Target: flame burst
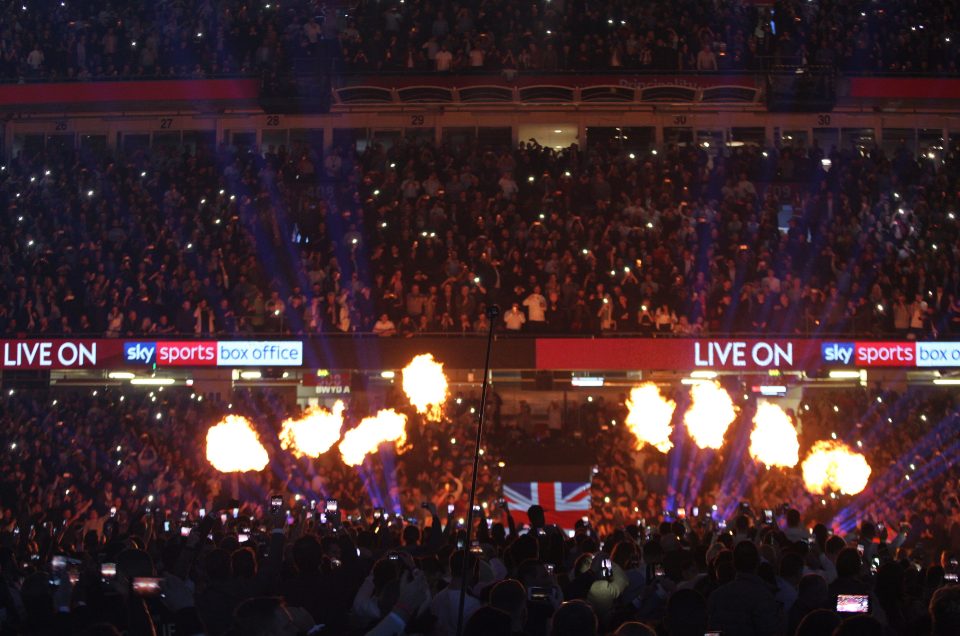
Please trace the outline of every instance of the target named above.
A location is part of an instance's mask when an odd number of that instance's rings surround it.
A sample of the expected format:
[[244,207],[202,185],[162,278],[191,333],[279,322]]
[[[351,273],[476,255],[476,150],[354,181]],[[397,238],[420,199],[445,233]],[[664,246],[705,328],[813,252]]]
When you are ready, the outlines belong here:
[[648,382],[633,388],[626,403],[629,410],[625,423],[637,439],[637,449],[642,448],[644,444],[648,443],[664,453],[670,450],[673,446],[670,437],[673,430],[671,422],[676,403],[662,396],[657,386],[653,383]]
[[214,468],[223,473],[235,472],[258,471],[263,470],[269,462],[267,451],[261,443],[250,421],[245,416],[229,415],[208,430],[206,441],[206,457]]
[[704,382],[691,386],[692,403],[684,416],[684,423],[689,435],[700,449],[720,449],[723,444],[726,431],[736,416],[733,403],[728,393],[715,382]]
[[753,458],[769,467],[794,467],[799,460],[799,443],[796,430],[787,414],[779,406],[766,402],[759,402],[754,419],[754,428],[751,434],[749,452]]
[[442,417],[442,409],[448,394],[448,382],[443,370],[443,365],[435,360],[430,353],[416,356],[402,371],[402,388],[413,406],[430,421],[439,421]]
[[814,444],[802,465],[803,480],[808,491],[814,494],[823,494],[828,491],[834,491],[846,494],[857,494],[866,487],[871,473],[871,469],[864,456],[851,450],[848,446],[838,441],[822,440]]
[[362,463],[367,455],[375,452],[381,443],[394,442],[398,450],[406,443],[406,416],[390,409],[380,411],[374,416],[365,418],[354,428],[345,433],[339,447],[344,463],[350,466],[356,466]]
[[288,419],[283,422],[281,431],[279,436],[282,448],[290,451],[297,457],[307,456],[316,458],[331,448],[340,438],[340,432],[343,425],[343,416],[344,406],[343,402],[338,400],[334,405],[332,412],[322,407],[310,407],[300,419]]

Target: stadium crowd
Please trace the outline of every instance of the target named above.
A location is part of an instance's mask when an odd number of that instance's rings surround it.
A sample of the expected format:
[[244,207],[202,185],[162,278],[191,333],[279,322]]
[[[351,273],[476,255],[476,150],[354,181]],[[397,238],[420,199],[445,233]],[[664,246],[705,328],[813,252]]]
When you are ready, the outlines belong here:
[[630,3],[544,0],[519,6],[500,0],[431,3],[422,1],[330,3],[308,0],[272,2],[192,0],[185,2],[116,3],[105,0],[25,0],[6,4],[0,16],[0,78],[20,81],[254,75],[300,57],[318,64],[321,57],[334,57],[344,70],[414,72],[495,71],[756,71],[774,65],[827,65],[851,73],[957,73],[958,2],[919,0],[884,7],[872,2],[778,0],[770,6],[736,0],[691,0]]
[[356,333],[409,337],[418,333],[474,333],[486,330],[485,306],[500,303],[505,333],[693,335],[741,333],[816,334],[851,333],[939,339],[960,333],[960,222],[957,218],[958,157],[946,148],[942,163],[900,148],[889,157],[878,148],[744,147],[721,149],[715,157],[703,146],[633,152],[612,143],[557,151],[527,141],[512,149],[475,143],[433,145],[402,141],[388,148],[374,142],[361,153],[339,146],[324,154],[313,145],[257,150],[237,146],[156,149],[102,158],[67,151],[15,157],[0,167],[0,334],[104,334],[111,336]]
[[[808,389],[791,410],[803,457],[816,440],[835,439],[864,452],[873,471],[861,494],[809,493],[799,469],[763,469],[746,450],[757,399],[730,383],[738,414],[720,451],[700,451],[678,424],[669,454],[638,444],[626,425],[626,396],[600,395],[538,411],[508,389],[493,396],[476,491],[477,528],[466,533],[477,396],[454,395],[439,423],[425,424],[395,390],[353,397],[346,410],[348,428],[375,407],[395,407],[410,417],[403,448],[383,447],[353,468],[334,449],[315,459],[293,457],[276,439],[282,419],[298,413],[275,390],[239,390],[222,403],[182,387],[30,390],[7,382],[0,404],[0,634],[455,635],[460,590],[466,590],[466,635],[820,635],[946,636],[960,633],[960,415],[954,393],[917,388]],[[78,150],[23,153],[0,162],[0,338],[76,335],[116,337],[368,334],[379,337],[485,333],[489,305],[501,305],[500,328],[509,334],[690,336],[740,334],[896,336],[915,339],[960,338],[960,148],[922,156],[911,150],[810,145],[633,147],[613,140],[588,147],[496,146],[480,142],[368,144],[363,147],[167,147],[97,155]],[[958,0],[900,2],[683,0],[630,3],[545,0],[523,5],[496,0],[323,3],[316,0],[193,0],[145,2],[23,0],[0,7],[0,81],[17,82],[151,78],[268,77],[293,65],[362,73],[759,71],[779,65],[829,66],[841,73],[957,74]],[[511,510],[502,487],[529,457],[576,457],[591,495],[589,511],[570,529],[549,524],[541,508]],[[225,477],[204,456],[206,428],[230,412],[250,416],[271,458],[265,470]],[[682,412],[691,397],[680,387],[668,391]]]
[[[729,443],[713,461],[699,457],[698,466],[736,464],[752,484],[729,487],[721,470],[707,469],[698,493],[676,490],[666,456],[648,447],[637,452],[619,424],[624,405],[594,400],[577,405],[561,419],[561,430],[505,421],[502,407],[493,409],[477,494],[481,517],[466,569],[459,551],[468,499],[463,488],[471,465],[472,396],[452,400],[442,426],[410,420],[408,445],[398,454],[382,449],[357,468],[346,467],[333,450],[317,460],[297,459],[277,447],[276,430],[288,408],[270,391],[239,392],[229,406],[176,390],[135,393],[104,390],[40,393],[23,389],[4,395],[0,439],[3,566],[2,633],[115,633],[91,624],[105,622],[129,633],[235,634],[304,633],[316,624],[326,626],[319,634],[454,634],[458,588],[467,577],[467,634],[593,634],[702,634],[709,629],[748,634],[829,634],[847,615],[835,612],[838,594],[868,595],[871,613],[839,628],[889,634],[953,634],[958,627],[956,579],[960,532],[956,463],[911,455],[926,440],[945,451],[954,444],[956,405],[942,392],[809,391],[797,409],[803,447],[830,431],[849,443],[862,436],[878,488],[823,505],[803,492],[798,470],[753,472],[743,449]],[[576,443],[596,455],[589,526],[580,521],[572,535],[543,523],[535,509],[511,518],[500,500],[499,464],[521,437],[569,439],[566,427],[582,431]],[[205,427],[228,411],[249,414],[272,458],[267,470],[232,479],[215,473],[203,456]],[[899,472],[904,461],[916,462],[915,487],[886,488],[885,471]],[[160,577],[160,595],[153,595],[143,577]],[[284,498],[281,511],[268,506],[274,493]],[[635,631],[634,621],[647,623],[659,632]],[[860,426],[876,418],[872,438]],[[775,510],[771,523],[760,512]]]

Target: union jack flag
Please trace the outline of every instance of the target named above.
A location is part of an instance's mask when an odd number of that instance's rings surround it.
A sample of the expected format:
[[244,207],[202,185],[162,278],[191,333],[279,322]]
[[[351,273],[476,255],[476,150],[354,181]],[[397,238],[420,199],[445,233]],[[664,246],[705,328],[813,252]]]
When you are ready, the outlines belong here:
[[567,529],[572,529],[580,518],[591,513],[590,490],[591,486],[589,482],[513,482],[503,484],[503,494],[510,508],[510,512],[517,523],[528,523],[527,509],[534,504],[539,505],[544,509],[546,524],[554,524]]

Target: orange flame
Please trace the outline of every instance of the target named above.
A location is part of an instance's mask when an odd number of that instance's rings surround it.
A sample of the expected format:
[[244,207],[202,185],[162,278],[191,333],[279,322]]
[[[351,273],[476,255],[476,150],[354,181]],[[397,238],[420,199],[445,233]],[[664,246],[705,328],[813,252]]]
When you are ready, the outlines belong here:
[[448,381],[443,371],[443,365],[434,360],[432,353],[417,355],[402,371],[402,386],[405,393],[418,412],[424,415],[429,421],[441,421],[443,407],[448,395]]
[[665,454],[673,447],[670,437],[673,430],[671,422],[676,403],[662,396],[656,384],[648,382],[635,387],[631,391],[626,403],[629,410],[625,423],[636,438],[636,446],[639,451],[647,442]]
[[751,434],[749,452],[753,458],[769,467],[792,467],[796,465],[799,459],[799,443],[796,430],[787,414],[779,406],[766,402],[759,402],[754,419],[754,428]]
[[851,450],[848,446],[839,441],[821,440],[814,444],[802,465],[803,480],[808,491],[814,494],[823,494],[830,490],[846,494],[857,494],[865,488],[869,480],[871,469],[864,456]]
[[724,441],[724,435],[736,416],[733,403],[728,393],[715,382],[702,382],[691,386],[692,403],[684,416],[684,423],[689,435],[700,449],[720,449]]
[[322,407],[310,407],[300,419],[288,419],[283,422],[281,431],[279,436],[282,448],[290,451],[297,457],[318,457],[330,449],[340,438],[340,432],[343,425],[343,416],[344,406],[343,402],[338,400],[334,405],[332,412]]
[[364,418],[357,427],[347,431],[339,445],[339,449],[344,463],[350,466],[356,466],[362,463],[367,455],[376,451],[380,444],[387,442],[394,442],[398,451],[406,442],[406,416],[391,409],[379,411],[375,416]]
[[214,468],[223,473],[235,472],[258,471],[263,470],[269,462],[267,453],[250,421],[245,416],[229,415],[209,429],[206,438],[206,457]]

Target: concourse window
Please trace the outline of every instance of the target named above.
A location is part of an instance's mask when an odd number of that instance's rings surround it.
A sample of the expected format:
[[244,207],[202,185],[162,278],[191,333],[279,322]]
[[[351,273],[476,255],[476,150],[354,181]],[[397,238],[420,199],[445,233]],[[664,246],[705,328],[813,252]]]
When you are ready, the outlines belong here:
[[835,149],[840,149],[840,144],[839,129],[835,128],[813,128],[813,139],[821,150],[824,155],[828,155]]
[[49,134],[46,138],[46,148],[48,153],[61,154],[72,153],[75,148],[75,135],[72,133],[64,134]]
[[874,148],[876,144],[876,138],[874,129],[870,128],[843,128],[841,131],[841,145],[840,149],[843,151],[850,151],[864,155],[870,153]]
[[100,160],[106,157],[108,153],[107,143],[107,139],[106,135],[90,135],[80,134],[80,150],[85,159]]
[[15,134],[13,137],[13,145],[12,149],[14,157],[21,156],[32,157],[42,153],[44,149],[45,139],[43,134]]
[[234,132],[230,134],[231,145],[232,144],[236,150],[256,150],[256,132],[245,132]]
[[552,148],[556,150],[561,150],[569,147],[577,142],[578,129],[576,124],[571,122],[554,122],[556,123],[533,124],[526,124],[518,125],[517,130],[518,142],[527,143],[532,139],[542,146]]
[[685,148],[693,145],[694,141],[693,129],[689,127],[666,127],[663,129],[664,143],[667,145],[675,145],[681,148]]
[[764,127],[735,127],[731,129],[731,140],[728,145],[734,147],[742,146],[755,147],[762,147],[766,145],[766,135]]
[[697,130],[697,146],[706,152],[711,156],[716,156],[725,143],[725,136],[723,130]]
[[441,137],[443,145],[455,151],[470,147],[474,144],[479,144],[480,149],[484,151],[489,150],[496,152],[512,146],[512,129],[508,127],[447,127],[442,129]]
[[215,150],[216,144],[216,133],[212,130],[194,130],[192,131],[183,131],[183,138],[182,145],[183,149],[193,155],[202,152],[208,155],[212,154]]
[[446,127],[442,129],[441,135],[442,145],[454,148],[472,145],[477,139],[477,129],[473,127]]
[[150,135],[147,133],[122,133],[120,145],[124,154],[132,154],[149,149],[150,143]]
[[419,146],[428,146],[433,144],[435,140],[435,130],[431,127],[416,127],[412,128],[404,128],[404,137],[407,141]]
[[512,147],[512,129],[509,127],[480,127],[478,130],[478,141],[480,142],[481,148],[485,150],[489,149],[493,150]]
[[359,153],[364,152],[368,145],[369,134],[367,128],[334,128],[332,136],[332,143],[333,147],[348,148]]
[[291,129],[289,132],[289,148],[292,152],[301,153],[305,151],[308,153],[312,160],[316,160],[323,155],[324,139],[324,133],[323,129]]
[[373,143],[378,143],[382,145],[385,150],[389,150],[398,145],[402,137],[402,131],[398,130],[375,130],[373,132],[372,139]]
[[915,133],[915,129],[897,128],[884,128],[883,133],[882,150],[887,158],[892,158],[902,153],[912,156],[916,155],[917,150]]
[[624,151],[645,152],[655,148],[655,127],[589,127],[586,132],[588,148],[600,147],[619,148]]
[[268,152],[272,146],[274,153],[282,147],[287,147],[288,134],[288,130],[268,129],[264,129],[261,135],[261,154]]
[[806,130],[784,130],[780,136],[780,141],[781,147],[788,148],[795,148],[806,149],[809,143],[808,134]]
[[179,152],[181,145],[181,131],[157,131],[153,133],[151,147],[154,151],[158,151],[162,153],[166,153]]
[[921,129],[917,131],[918,151],[921,160],[932,161],[939,163],[943,161],[947,152],[947,144],[941,129]]

